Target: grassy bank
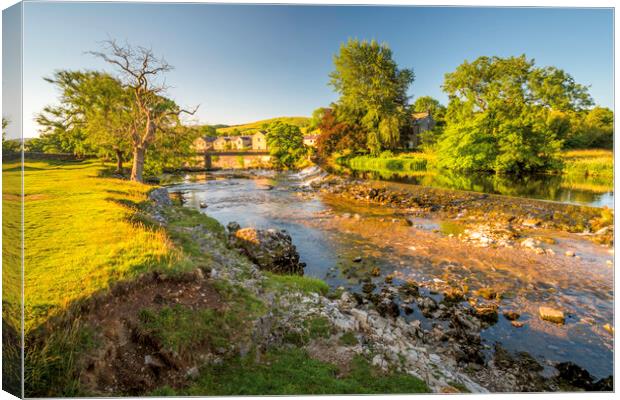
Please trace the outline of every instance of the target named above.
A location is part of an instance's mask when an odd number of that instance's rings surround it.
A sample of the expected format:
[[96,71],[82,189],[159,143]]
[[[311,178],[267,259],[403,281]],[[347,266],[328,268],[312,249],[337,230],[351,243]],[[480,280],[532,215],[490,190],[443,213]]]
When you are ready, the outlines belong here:
[[597,149],[589,149],[587,150],[577,150],[567,151],[562,153],[562,158],[564,166],[562,172],[569,177],[580,178],[595,178],[613,185],[613,152],[609,150]]
[[305,351],[297,349],[270,351],[259,364],[253,356],[232,359],[221,365],[207,367],[193,386],[183,390],[175,390],[168,387],[155,391],[152,395],[181,395],[198,396],[208,393],[219,396],[234,395],[273,395],[350,394],[421,393],[429,392],[427,387],[419,380],[403,373],[382,373],[372,367],[368,361],[361,357],[354,359],[347,374],[338,379],[339,369],[336,365],[311,359]]
[[108,287],[115,282],[134,277],[145,271],[156,269],[167,270],[182,266],[183,255],[172,243],[165,232],[131,220],[137,206],[145,199],[150,186],[101,176],[102,170],[101,164],[95,161],[73,162],[27,162],[25,174],[25,257],[26,261],[25,282],[25,320],[27,332],[76,301]]
[[[585,150],[573,150],[561,152],[561,157],[563,168],[560,172],[564,180],[563,186],[576,189],[589,190],[596,192],[609,191],[613,184],[613,152],[609,150],[597,149],[589,149]],[[459,175],[445,171],[438,171],[433,168],[435,157],[432,153],[409,153],[393,154],[388,151],[377,157],[365,155],[351,156],[336,156],[334,160],[336,167],[343,167],[351,170],[365,172],[372,172],[380,176],[390,177],[395,175],[410,176],[421,176],[429,174],[452,175]],[[460,174],[465,177],[479,174]]]
[[[68,162],[37,160],[26,164],[25,180],[26,246],[26,395],[30,397],[141,394],[152,392],[210,395],[222,394],[357,393],[398,393],[426,391],[426,385],[418,379],[394,372],[381,373],[363,359],[342,371],[339,366],[315,360],[297,344],[287,350],[273,349],[259,359],[239,357],[236,347],[251,340],[253,320],[267,311],[266,303],[243,288],[221,279],[196,281],[195,271],[224,271],[228,268],[246,274],[249,261],[227,246],[223,226],[197,211],[175,206],[163,212],[169,223],[165,228],[158,226],[146,211],[148,192],[152,187],[106,176],[106,166],[94,161]],[[289,291],[327,293],[325,282],[312,278],[266,274],[264,291],[277,295]],[[148,354],[171,354],[180,367],[150,381],[144,375],[145,346]],[[4,164],[5,178],[20,174],[16,164]],[[114,382],[116,390],[101,393],[98,388],[102,380]],[[194,379],[188,380],[185,370],[195,364],[200,371]],[[139,346],[127,348],[127,337],[138,337]],[[214,366],[204,354],[217,354],[221,362]]]

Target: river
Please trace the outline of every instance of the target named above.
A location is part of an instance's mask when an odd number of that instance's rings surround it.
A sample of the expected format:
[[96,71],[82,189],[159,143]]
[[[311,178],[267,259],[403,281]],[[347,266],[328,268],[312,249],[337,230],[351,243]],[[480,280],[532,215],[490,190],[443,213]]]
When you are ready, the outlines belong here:
[[[597,245],[574,234],[536,230],[537,237],[552,237],[555,243],[545,246],[554,250],[556,256],[540,255],[517,248],[480,247],[460,241],[456,236],[463,228],[456,220],[414,219],[413,227],[395,223],[395,211],[385,207],[342,201],[338,196],[297,190],[304,180],[299,174],[275,174],[269,170],[247,174],[222,171],[187,175],[173,179],[168,187],[170,192],[179,193],[185,206],[198,209],[225,225],[232,220],[245,227],[284,229],[290,234],[303,262],[307,264],[304,274],[323,279],[333,288],[343,287],[351,292],[360,292],[361,279],[371,276],[372,269],[379,268],[380,274],[371,278],[379,291],[387,275],[394,276],[394,286],[411,277],[428,288],[438,284],[467,286],[470,291],[490,286],[501,293],[499,322],[484,330],[482,337],[490,352],[496,341],[512,352],[527,351],[548,367],[559,361],[573,361],[600,379],[613,373],[613,336],[603,329],[604,324],[613,324],[613,268],[607,261],[613,259],[613,250]],[[558,325],[540,320],[536,311],[541,304],[562,309],[567,315],[566,324]],[[515,328],[500,312],[508,309],[519,311],[524,327]],[[403,316],[408,319],[420,319],[427,328],[437,322],[426,319],[415,307],[412,314]],[[428,289],[424,291],[439,301],[442,296]],[[566,250],[574,251],[579,257],[564,257]],[[201,210],[200,203],[205,203],[209,206]],[[362,262],[353,262],[360,256]]]

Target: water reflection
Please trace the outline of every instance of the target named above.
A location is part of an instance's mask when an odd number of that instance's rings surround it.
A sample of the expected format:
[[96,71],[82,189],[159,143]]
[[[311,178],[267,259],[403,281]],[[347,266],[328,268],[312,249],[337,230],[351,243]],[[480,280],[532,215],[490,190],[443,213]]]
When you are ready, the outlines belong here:
[[406,174],[383,171],[353,171],[354,176],[366,179],[384,180],[433,187],[462,190],[555,201],[566,203],[613,208],[613,187],[610,182],[594,178],[575,179],[564,176],[550,175],[535,175],[517,178],[508,176],[490,174],[474,173],[465,175],[447,171]]

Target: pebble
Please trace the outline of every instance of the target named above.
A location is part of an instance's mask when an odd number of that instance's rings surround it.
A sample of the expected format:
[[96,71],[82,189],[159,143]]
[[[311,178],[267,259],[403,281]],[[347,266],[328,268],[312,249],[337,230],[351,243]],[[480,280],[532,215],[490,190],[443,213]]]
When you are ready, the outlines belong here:
[[574,257],[575,255],[576,254],[572,251],[569,250],[565,252],[565,255],[569,257]]
[[520,314],[514,311],[511,310],[507,310],[503,312],[504,317],[510,321],[514,321],[520,318]]

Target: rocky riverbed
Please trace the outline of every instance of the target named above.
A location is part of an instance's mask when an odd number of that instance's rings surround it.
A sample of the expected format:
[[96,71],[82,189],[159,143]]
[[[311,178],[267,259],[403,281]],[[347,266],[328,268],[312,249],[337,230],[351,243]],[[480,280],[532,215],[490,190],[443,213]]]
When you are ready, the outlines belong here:
[[[409,188],[393,189],[318,173],[297,175],[285,183],[266,171],[243,177],[211,176],[207,181],[191,182],[173,187],[189,208],[207,204],[205,212],[225,224],[238,217],[242,226],[286,229],[306,266],[305,273],[325,279],[333,289],[330,297],[304,296],[284,303],[284,308],[305,307],[293,314],[312,315],[318,309],[336,326],[345,326],[356,336],[360,351],[384,349],[371,357],[377,365],[402,365],[424,378],[435,391],[449,391],[461,385],[472,391],[560,390],[568,387],[590,390],[609,390],[613,341],[612,314],[613,295],[611,247],[613,233],[600,209],[469,193]],[[353,349],[338,349],[332,353],[349,357]],[[574,224],[565,215],[582,212]],[[443,373],[432,375],[437,367]]]

